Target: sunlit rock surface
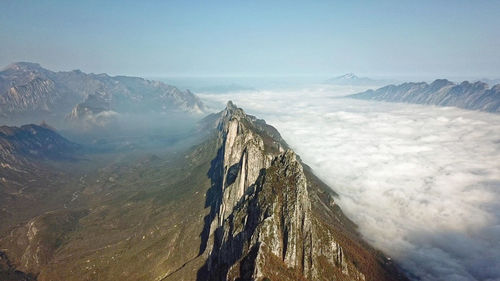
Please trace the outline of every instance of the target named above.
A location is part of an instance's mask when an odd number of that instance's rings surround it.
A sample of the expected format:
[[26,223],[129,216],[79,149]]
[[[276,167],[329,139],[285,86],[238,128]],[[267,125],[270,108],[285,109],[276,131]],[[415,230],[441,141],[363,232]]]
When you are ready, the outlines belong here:
[[[212,213],[206,218],[206,225],[209,229],[210,238],[206,248],[202,247],[200,251],[208,256],[208,260],[197,276],[201,280],[366,280],[366,275],[372,274],[361,269],[355,257],[364,253],[346,253],[340,240],[334,233],[340,231],[349,224],[335,205],[331,194],[323,194],[323,200],[317,197],[319,193],[317,179],[312,174],[306,175],[302,164],[295,154],[276,133],[275,129],[251,116],[247,115],[233,104],[229,102],[225,110],[216,118],[217,136],[219,148],[217,156],[212,163],[211,177],[213,180],[212,191],[215,195],[211,202]],[[376,276],[384,276],[386,280],[402,278],[394,271],[391,276],[380,264]],[[335,217],[338,228],[321,220],[321,215],[331,215]],[[370,276],[368,280],[377,280]]]
[[[9,155],[24,155],[23,146],[29,148],[24,159],[38,168],[28,172],[5,172],[9,168],[1,170],[0,218],[5,224],[0,225],[0,277],[8,276],[12,280],[125,280],[382,280],[406,280],[396,265],[381,253],[371,247],[359,236],[353,223],[345,217],[335,201],[335,193],[311,172],[310,168],[289,148],[276,129],[243,111],[230,102],[224,111],[207,116],[200,124],[201,139],[197,145],[188,149],[171,153],[145,154],[138,153],[111,155],[86,154],[73,149],[73,145],[47,128],[31,126],[18,128],[5,127],[3,145],[8,148],[20,146]],[[52,151],[78,156],[75,160],[63,161],[58,153],[52,156]],[[34,152],[51,157],[31,157]],[[23,162],[19,167],[32,167]]]

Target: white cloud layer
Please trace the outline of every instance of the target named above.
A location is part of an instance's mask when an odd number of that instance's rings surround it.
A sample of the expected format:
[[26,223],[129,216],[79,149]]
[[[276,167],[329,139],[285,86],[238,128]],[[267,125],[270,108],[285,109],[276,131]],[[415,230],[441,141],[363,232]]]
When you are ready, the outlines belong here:
[[360,226],[360,230],[366,239],[402,264],[404,268],[423,280],[500,280],[500,115],[450,108],[354,100],[334,97],[354,92],[357,89],[319,86],[300,90],[262,91],[224,94],[199,94],[203,99],[219,110],[227,100],[232,100],[248,112],[264,119],[279,130],[284,138],[313,170],[340,195],[339,203],[346,214]]

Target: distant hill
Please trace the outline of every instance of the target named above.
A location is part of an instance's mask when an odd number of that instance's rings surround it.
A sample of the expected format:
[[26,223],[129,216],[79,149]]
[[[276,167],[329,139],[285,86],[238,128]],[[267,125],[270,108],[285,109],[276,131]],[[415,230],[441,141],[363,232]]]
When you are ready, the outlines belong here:
[[360,93],[347,96],[351,98],[392,102],[399,102],[421,104],[427,104],[443,106],[453,106],[472,110],[476,110],[499,113],[500,111],[500,85],[496,85],[490,88],[485,82],[476,82],[472,83],[465,81],[459,84],[454,83],[445,79],[439,79],[429,84],[424,82],[414,83],[405,83],[398,85],[390,85],[374,90],[370,90]]
[[69,141],[48,127],[31,124],[18,127],[0,126],[0,160],[3,163],[14,163],[23,158],[50,159],[57,159],[66,157],[80,146]]
[[387,80],[376,80],[365,77],[359,77],[352,73],[348,73],[343,75],[332,78],[325,81],[324,83],[328,84],[337,85],[363,86],[380,86],[385,85],[391,83],[391,81]]
[[[82,147],[66,139],[47,126],[30,124],[19,127],[0,126],[0,197],[7,201],[6,194],[15,194],[26,185],[22,184],[10,184],[29,179],[34,179],[36,174],[40,174],[41,163],[49,161],[72,161],[77,159],[78,152]],[[0,205],[5,201],[0,200]]]
[[201,100],[188,90],[182,91],[175,87],[160,82],[147,80],[138,77],[118,76],[110,76],[106,74],[87,74],[79,70],[63,72],[54,72],[46,69],[35,63],[19,62],[10,65],[0,72],[0,118],[9,119],[24,118],[23,122],[32,122],[47,119],[60,120],[68,116],[68,119],[73,121],[83,119],[91,120],[100,117],[112,116],[118,113],[144,113],[185,112],[191,114],[198,114],[203,113],[205,109]]

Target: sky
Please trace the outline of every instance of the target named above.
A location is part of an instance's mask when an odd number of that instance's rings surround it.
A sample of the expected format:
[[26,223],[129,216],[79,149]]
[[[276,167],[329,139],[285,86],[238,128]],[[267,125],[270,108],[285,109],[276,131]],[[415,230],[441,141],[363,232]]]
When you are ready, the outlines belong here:
[[57,70],[80,69],[87,72],[148,76],[253,76],[308,75],[338,75],[349,72],[372,77],[413,77],[422,78],[455,77],[500,78],[500,1],[270,1],[41,1],[1,0],[0,5],[0,66],[5,66],[15,61],[37,62],[50,69]]

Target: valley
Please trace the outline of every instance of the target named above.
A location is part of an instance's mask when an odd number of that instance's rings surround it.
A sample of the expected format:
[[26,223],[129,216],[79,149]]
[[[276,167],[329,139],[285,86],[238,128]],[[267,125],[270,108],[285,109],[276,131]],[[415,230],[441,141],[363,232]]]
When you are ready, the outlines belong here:
[[30,177],[11,177],[5,174],[2,186],[2,221],[9,222],[2,225],[0,244],[1,254],[8,258],[11,269],[2,269],[0,276],[14,280],[21,275],[40,280],[264,280],[286,280],[290,279],[315,280],[321,276],[330,276],[336,280],[407,280],[395,264],[363,241],[352,222],[345,217],[335,202],[336,195],[299,160],[274,128],[229,103],[224,111],[210,115],[200,122],[200,141],[187,148],[166,147],[162,149],[91,153],[87,149],[74,152],[72,160],[27,158],[35,166]]

